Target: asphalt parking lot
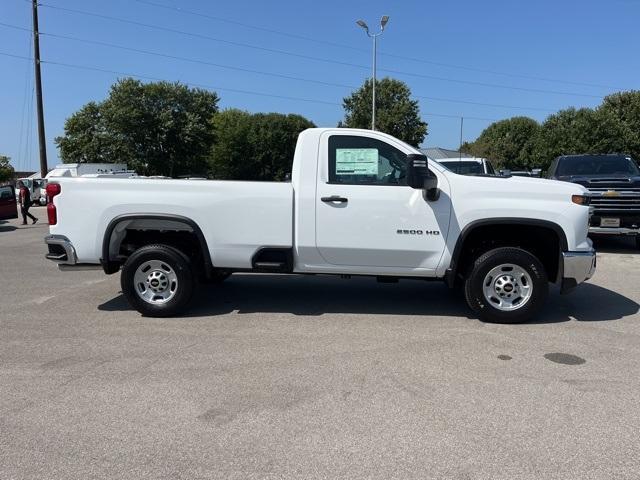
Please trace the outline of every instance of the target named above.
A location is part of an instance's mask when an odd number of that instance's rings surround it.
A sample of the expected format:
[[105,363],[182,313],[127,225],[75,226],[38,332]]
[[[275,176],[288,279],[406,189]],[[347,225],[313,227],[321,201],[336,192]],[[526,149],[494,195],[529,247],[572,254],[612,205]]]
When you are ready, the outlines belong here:
[[[260,479],[264,478],[497,479],[636,479],[640,477],[640,257],[630,240],[601,241],[596,277],[568,296],[551,293],[547,308],[534,323],[511,326],[484,324],[472,317],[461,299],[436,282],[402,281],[398,284],[380,284],[370,279],[345,280],[319,277],[235,275],[221,286],[202,288],[188,317],[150,320],[129,309],[120,292],[118,275],[106,276],[100,271],[62,272],[43,258],[47,225],[20,227],[15,221],[0,223],[0,479]],[[44,221],[44,209],[33,209]]]

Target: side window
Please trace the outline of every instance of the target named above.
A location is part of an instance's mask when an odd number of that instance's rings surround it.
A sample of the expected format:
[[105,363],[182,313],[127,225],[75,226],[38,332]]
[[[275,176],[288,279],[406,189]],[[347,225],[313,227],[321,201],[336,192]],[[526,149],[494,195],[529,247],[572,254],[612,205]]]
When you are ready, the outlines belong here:
[[334,135],[329,138],[328,144],[329,152],[329,183],[347,184],[396,185],[406,185],[406,168],[407,156],[399,150],[382,141],[366,137],[341,135]]
[[4,187],[0,187],[0,199],[3,200],[10,200],[14,198],[13,189],[9,186],[2,186]]

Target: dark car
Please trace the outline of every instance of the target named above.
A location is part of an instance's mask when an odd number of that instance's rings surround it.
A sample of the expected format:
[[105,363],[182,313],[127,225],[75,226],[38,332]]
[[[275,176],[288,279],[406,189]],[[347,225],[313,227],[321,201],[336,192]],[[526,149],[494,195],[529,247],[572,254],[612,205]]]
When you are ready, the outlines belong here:
[[0,186],[0,220],[14,219],[18,217],[17,204],[15,194],[14,187],[10,185]]
[[553,161],[548,172],[549,178],[580,184],[587,188],[591,194],[591,204],[593,213],[590,220],[590,233],[597,234],[624,235],[633,235],[636,239],[636,244],[640,249],[640,169],[635,161],[629,155],[619,154],[606,154],[590,155],[572,155],[560,156]]

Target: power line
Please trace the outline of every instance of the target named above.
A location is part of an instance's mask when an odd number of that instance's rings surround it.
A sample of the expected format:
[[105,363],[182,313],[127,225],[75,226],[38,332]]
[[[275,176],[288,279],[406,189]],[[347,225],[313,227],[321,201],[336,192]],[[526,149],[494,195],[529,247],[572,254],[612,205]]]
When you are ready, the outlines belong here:
[[97,45],[149,55],[211,66],[238,71],[287,79],[312,83],[328,86],[333,86],[345,88],[357,88],[350,85],[330,82],[288,75],[257,70],[212,62],[204,60],[169,54],[148,50],[135,48],[106,42],[44,32],[40,34],[55,38],[70,40],[78,42]]
[[541,93],[558,95],[575,96],[602,99],[603,97],[599,95],[585,94],[561,91],[557,91],[542,89],[537,89],[522,87],[518,87],[492,83],[467,80],[463,80],[429,75],[402,71],[390,69],[379,69],[379,70],[399,75],[403,75],[435,80],[480,86],[492,88],[498,88],[519,91],[524,91],[536,93]]
[[508,77],[517,78],[540,81],[578,86],[582,86],[618,90],[625,90],[629,88],[624,87],[574,81],[555,79],[547,77],[536,76],[521,74],[503,72],[489,69],[484,69],[477,67],[465,66],[433,61],[411,57],[381,52],[381,55],[425,64],[462,70]]
[[[340,103],[321,100],[273,94],[248,90],[237,89],[206,84],[182,81],[185,85],[207,89],[224,91],[261,96],[314,103],[336,106],[341,106]],[[48,64],[84,70],[106,73],[155,81],[168,81],[162,78],[153,76],[120,71],[85,65],[75,64],[46,60],[42,60],[42,64]],[[421,112],[422,115],[449,118],[459,118],[463,115],[444,114],[433,112]],[[6,52],[0,52],[0,55],[20,59],[32,61],[32,58],[20,55],[13,54]],[[495,121],[500,120],[495,118],[480,117],[476,117],[464,115],[465,119],[484,121]]]
[[[63,35],[41,32],[42,35],[85,43],[98,45],[130,51],[144,54],[208,65],[217,67],[282,78],[331,86],[354,89],[358,88],[357,86],[316,80],[312,79],[268,72],[233,66],[216,63],[203,60],[145,50],[99,41]],[[485,106],[501,108],[551,112],[556,110],[534,107],[487,103],[421,95],[414,94],[415,97],[428,100],[481,106]],[[31,32],[26,28],[0,22],[0,26]]]
[[[342,105],[338,103],[320,100],[274,94],[269,93],[223,87],[206,84],[187,82],[182,82],[187,85],[195,87],[199,87],[208,89],[226,91],[277,98],[300,101],[332,105]],[[46,60],[42,60],[41,63],[85,70],[95,71],[112,74],[133,77],[155,81],[166,81],[166,79],[154,76],[137,74],[114,70],[106,69],[99,67]],[[0,55],[27,60],[33,60],[32,58],[0,51]]]
[[369,67],[352,63],[317,57],[302,54],[250,44],[228,40],[197,33],[185,31],[159,25],[145,23],[123,18],[91,12],[41,3],[40,6],[57,10],[123,23],[177,34],[217,42],[240,47],[247,48],[273,53],[285,55],[311,60],[360,68],[368,70]]
[[533,111],[548,112],[548,113],[558,111],[556,110],[537,107],[519,106],[515,105],[497,104],[463,100],[419,95],[413,95],[418,98],[434,101],[438,101],[452,103],[456,103],[480,106],[484,106],[500,108],[513,109],[529,110]]
[[[106,42],[71,36],[55,34],[41,31],[41,35],[84,43],[98,45],[138,53],[211,66],[238,71],[299,81],[329,86],[333,86],[342,88],[357,89],[357,86],[339,83],[329,82],[301,77],[294,76],[222,64],[205,60],[186,57],[130,47]],[[414,97],[422,99],[442,102],[492,107],[510,109],[516,109],[536,111],[551,112],[555,110],[538,107],[534,107],[488,103],[420,95],[414,93]],[[20,27],[13,26],[0,22],[0,26],[8,26],[23,30],[27,30]]]
[[[171,6],[148,0],[133,0],[138,3],[165,9],[178,12],[185,14],[213,20],[243,27],[296,39],[303,40],[320,44],[362,52],[369,53],[367,50],[349,45],[282,31],[212,15],[183,8]],[[624,88],[615,86],[583,82],[579,82],[561,79],[506,72],[434,61],[425,59],[383,52],[379,52],[380,55],[414,62],[443,67],[510,77],[565,84],[591,87],[624,90]]]
[[355,51],[368,52],[367,50],[352,46],[314,38],[288,32],[284,32],[265,27],[260,26],[203,13],[179,7],[175,7],[161,4],[156,2],[144,0],[133,0],[138,3],[166,9],[190,15],[209,19],[260,31],[284,36],[300,40],[310,41],[316,43],[341,48],[347,48]]
[[[246,48],[316,61],[368,70],[368,66],[324,58],[301,54],[283,50],[275,49],[239,42],[227,40],[196,33],[184,31],[162,26],[140,22],[128,19],[63,7],[42,3],[41,6],[67,12],[99,18],[168,32]],[[463,80],[389,69],[378,69],[382,71],[395,74],[448,82],[519,91],[526,91],[536,93],[583,97],[602,99],[602,96],[580,93],[540,89],[536,89],[468,80]]]
[[0,22],[0,25],[5,27],[23,31],[27,32],[30,34],[32,33],[32,29],[15,25],[11,24],[3,23],[5,22]]

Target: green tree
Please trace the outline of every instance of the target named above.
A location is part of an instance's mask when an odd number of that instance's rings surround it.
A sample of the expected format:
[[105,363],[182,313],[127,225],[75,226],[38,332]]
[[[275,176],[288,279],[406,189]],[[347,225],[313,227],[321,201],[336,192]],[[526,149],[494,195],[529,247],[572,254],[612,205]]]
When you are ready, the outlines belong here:
[[10,157],[4,155],[0,155],[0,183],[5,182],[13,178],[14,173],[14,169],[10,163]]
[[573,108],[568,108],[550,116],[545,120],[531,146],[533,164],[546,169],[554,158],[561,155],[589,153],[608,153],[621,150],[621,134],[620,125],[617,119],[608,113],[586,108],[577,109]]
[[[376,82],[376,129],[394,136],[414,146],[419,146],[427,134],[427,123],[420,118],[418,102],[411,99],[411,91],[405,83],[391,78],[385,78]],[[364,85],[343,100],[343,107],[345,111],[345,118],[338,126],[367,129],[371,127],[372,107],[372,80],[366,80]]]
[[532,120],[525,117],[517,117],[492,124],[472,143],[465,142],[461,147],[462,151],[499,160],[504,165],[510,167],[538,167],[547,168],[553,159],[561,155],[591,153],[627,153],[640,160],[640,91],[625,91],[606,96],[601,105],[594,109],[586,108],[568,108],[551,115],[539,126]]
[[474,142],[464,141],[460,147],[460,152],[461,152],[468,155],[474,155]]
[[140,174],[175,176],[204,173],[207,168],[207,157],[214,140],[212,121],[219,99],[216,93],[200,89],[195,89],[179,83],[161,82],[145,83],[130,78],[120,80],[112,86],[108,98],[101,102],[90,102],[68,118],[65,124],[65,135],[55,138],[63,162],[89,162],[126,163]]
[[610,142],[608,145],[609,153],[627,153],[633,156],[636,160],[640,160],[640,91],[634,89],[633,91],[619,92],[605,97],[602,103],[596,110],[602,122],[606,122],[609,127],[613,129],[610,135]]
[[215,115],[213,123],[216,140],[211,152],[209,173],[214,178],[223,179],[246,180],[281,181],[291,170],[297,137],[300,132],[315,125],[304,117],[295,114],[263,113],[254,114],[236,109],[229,109]]
[[515,117],[495,122],[485,129],[473,143],[466,143],[461,146],[461,150],[479,157],[488,158],[496,162],[496,166],[510,168],[526,168],[532,166],[530,143],[537,134],[540,127],[536,121],[527,117]]

